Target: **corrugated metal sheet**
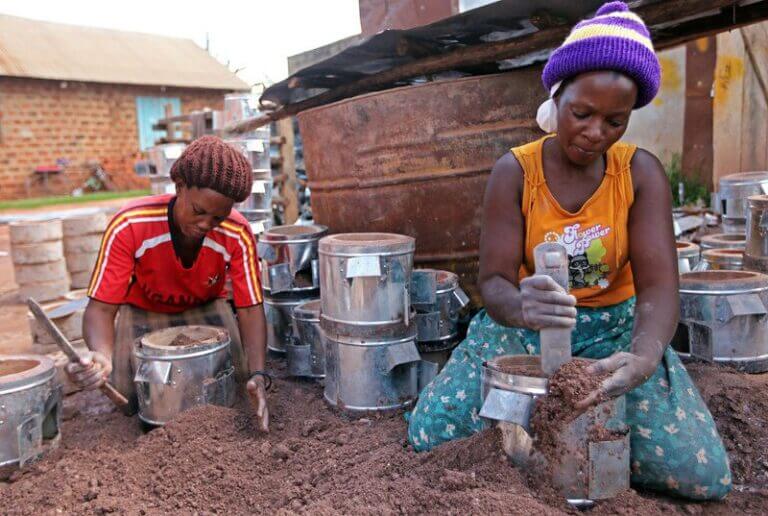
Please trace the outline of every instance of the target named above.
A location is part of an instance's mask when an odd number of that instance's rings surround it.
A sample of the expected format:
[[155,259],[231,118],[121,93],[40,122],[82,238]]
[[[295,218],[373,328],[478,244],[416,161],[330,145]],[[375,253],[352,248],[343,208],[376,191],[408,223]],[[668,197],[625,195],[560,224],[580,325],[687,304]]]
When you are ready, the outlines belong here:
[[0,75],[8,76],[73,81],[203,88],[227,90],[246,90],[249,86],[192,41],[155,35],[51,23],[4,15],[0,15]]

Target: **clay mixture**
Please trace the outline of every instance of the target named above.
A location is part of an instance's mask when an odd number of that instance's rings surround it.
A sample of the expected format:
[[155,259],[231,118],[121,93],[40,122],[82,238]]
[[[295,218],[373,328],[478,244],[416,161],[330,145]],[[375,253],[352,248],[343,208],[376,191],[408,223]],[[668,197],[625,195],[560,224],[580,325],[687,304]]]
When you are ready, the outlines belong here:
[[[322,388],[313,383],[278,378],[271,394],[271,434],[257,434],[243,404],[233,408],[205,407],[189,411],[165,427],[143,435],[135,418],[131,420],[114,411],[99,393],[77,394],[67,399],[62,447],[23,474],[16,474],[10,483],[0,483],[0,514],[241,514],[245,513],[378,514],[415,513],[465,514],[558,514],[572,511],[551,491],[530,486],[523,473],[510,466],[501,450],[497,432],[492,429],[465,440],[449,443],[430,453],[415,454],[407,445],[403,414],[350,419],[332,413],[322,401]],[[597,507],[590,514],[658,514],[674,512],[693,514],[768,513],[768,460],[768,413],[765,392],[768,376],[748,377],[708,366],[697,366],[693,372],[709,401],[734,459],[735,479],[741,484],[725,503],[694,504],[632,492]],[[286,374],[281,365],[277,376]]]

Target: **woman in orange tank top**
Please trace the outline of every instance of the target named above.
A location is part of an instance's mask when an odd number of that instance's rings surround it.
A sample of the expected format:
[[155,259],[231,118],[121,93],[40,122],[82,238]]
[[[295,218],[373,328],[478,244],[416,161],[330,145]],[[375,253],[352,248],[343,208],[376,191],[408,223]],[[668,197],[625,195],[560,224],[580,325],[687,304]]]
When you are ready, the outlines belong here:
[[[426,387],[409,418],[409,438],[415,449],[426,450],[442,442],[471,434],[489,426],[478,414],[482,403],[479,378],[482,362],[503,354],[539,354],[538,330],[545,328],[572,328],[572,355],[598,360],[587,369],[587,374],[610,374],[598,390],[580,402],[583,409],[603,398],[626,395],[631,451],[633,485],[696,499],[721,499],[732,489],[727,456],[710,414],[675,352],[667,347],[675,331],[679,313],[677,261],[672,222],[671,190],[662,165],[651,153],[619,141],[626,130],[632,110],[650,102],[658,89],[658,64],[645,25],[620,1],[604,5],[594,18],[580,22],[544,68],[544,81],[553,97],[541,107],[537,119],[548,135],[500,157],[493,170],[484,197],[479,283],[485,307],[472,321],[466,340],[458,346],[441,374]],[[547,276],[536,276],[532,249],[542,242],[560,242],[568,253],[570,294]]]

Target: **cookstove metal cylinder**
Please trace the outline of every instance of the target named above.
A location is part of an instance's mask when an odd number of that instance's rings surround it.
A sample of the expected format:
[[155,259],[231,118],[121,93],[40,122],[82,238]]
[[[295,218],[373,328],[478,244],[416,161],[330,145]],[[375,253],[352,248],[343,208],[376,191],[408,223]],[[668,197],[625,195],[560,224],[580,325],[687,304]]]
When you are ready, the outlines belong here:
[[768,272],[768,195],[749,196],[748,203],[747,230],[747,240],[744,258],[744,268],[750,270],[761,272]]
[[263,233],[259,238],[258,251],[262,266],[262,278],[264,290],[272,295],[284,293],[316,292],[320,285],[318,263],[318,247],[320,239],[328,233],[327,227],[319,225],[285,225],[271,228]]
[[680,277],[680,320],[688,329],[688,347],[691,357],[731,366],[750,373],[768,372],[768,275],[750,271],[709,270],[684,274]]
[[676,244],[678,260],[678,269],[679,273],[689,272],[693,270],[697,265],[699,263],[701,251],[699,246],[691,242],[679,241]]
[[322,319],[350,326],[374,323],[383,325],[408,326],[410,315],[410,284],[415,246],[415,240],[407,236],[385,233],[357,233],[332,235],[323,238],[319,243],[320,265],[320,286],[322,294]]
[[742,270],[744,259],[744,249],[722,248],[723,249],[709,249],[702,252],[701,259],[696,267],[690,271],[684,271],[687,272],[713,270]]
[[223,328],[204,326],[180,326],[152,332],[136,340],[133,353],[135,375],[134,380],[137,389],[140,419],[149,425],[162,426],[181,412],[200,405],[210,405],[230,406],[234,403],[235,391],[235,376],[231,358],[229,333]]
[[727,248],[740,249],[744,249],[746,245],[746,235],[743,233],[719,233],[705,236],[701,238],[700,245],[702,252],[708,249],[722,249]]
[[44,356],[34,355],[0,355],[0,479],[6,478],[13,472],[37,460],[50,450],[58,446],[60,439],[60,427],[62,388],[56,378],[56,369],[52,360]]
[[293,309],[293,341],[286,346],[288,367],[289,374],[293,376],[302,376],[316,378],[325,378],[325,342],[323,333],[320,327],[320,299],[300,304]]
[[[540,357],[528,355],[508,355],[483,363],[481,374],[483,404],[479,416],[495,422],[502,432],[504,450],[517,466],[552,476],[552,482],[572,504],[580,506],[588,505],[597,500],[612,498],[629,488],[630,474],[630,458],[629,429],[626,423],[626,404],[624,396],[604,402],[588,410],[566,426],[560,433],[560,441],[564,443],[563,451],[558,464],[547,465],[546,460],[533,446],[530,423],[537,399],[548,394],[548,380],[541,371]],[[613,440],[601,441],[590,441],[590,428],[601,425],[617,437]],[[520,373],[506,374],[500,366],[502,360],[505,366],[513,365]]]
[[459,330],[459,312],[469,304],[469,299],[459,285],[458,276],[452,272],[430,269],[413,270],[411,281],[411,303],[416,312],[415,319],[417,330],[417,345],[423,359],[437,363],[440,368],[446,363],[452,351],[460,341],[462,337]]
[[[744,227],[748,213],[747,200],[750,196],[768,194],[768,171],[756,171],[728,175],[723,177],[719,181],[719,190],[716,196],[718,209],[722,215],[723,225],[727,227]],[[729,230],[725,231],[729,233],[733,231]]]
[[331,405],[345,411],[381,411],[395,409],[411,405],[417,398],[421,384],[420,379],[421,374],[428,374],[430,380],[436,369],[423,373],[422,362],[415,342],[416,336],[415,326],[411,326],[407,334],[401,337],[385,337],[378,339],[363,339],[346,336],[342,334],[325,332],[326,356],[326,372],[324,394],[325,400]]

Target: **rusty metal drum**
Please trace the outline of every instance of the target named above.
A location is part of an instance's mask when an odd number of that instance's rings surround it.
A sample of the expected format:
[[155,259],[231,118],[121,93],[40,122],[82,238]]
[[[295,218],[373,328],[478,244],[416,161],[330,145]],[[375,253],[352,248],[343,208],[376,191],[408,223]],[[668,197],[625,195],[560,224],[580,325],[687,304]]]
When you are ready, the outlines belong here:
[[416,238],[415,264],[420,267],[448,270],[458,274],[462,285],[476,303],[481,302],[476,285],[479,260],[479,247],[482,201],[486,183],[494,163],[512,147],[534,140],[542,135],[535,122],[536,109],[545,96],[540,84],[541,67],[535,66],[512,74],[499,74],[433,82],[364,95],[302,112],[297,116],[303,140],[305,162],[312,195],[312,209],[315,221],[328,226],[331,233],[370,231],[405,234]]

